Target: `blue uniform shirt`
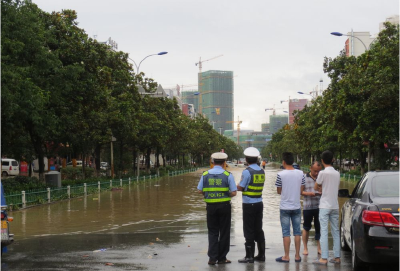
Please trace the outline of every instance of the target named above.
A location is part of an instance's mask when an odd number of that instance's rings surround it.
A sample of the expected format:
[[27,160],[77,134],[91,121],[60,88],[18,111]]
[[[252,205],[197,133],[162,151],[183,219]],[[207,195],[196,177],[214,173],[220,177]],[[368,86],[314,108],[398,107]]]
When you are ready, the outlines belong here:
[[[248,186],[251,180],[251,176],[249,171],[247,170],[243,170],[241,180],[239,186],[243,187],[245,192],[247,190],[247,186]],[[262,197],[260,198],[251,198],[247,196],[243,195],[242,196],[242,203],[248,204],[262,202]],[[248,166],[255,170],[261,170],[261,168],[256,164],[252,164]]]
[[[237,188],[235,183],[234,178],[232,174],[230,174],[228,178],[229,188],[230,192],[237,191]],[[214,168],[208,170],[209,174],[222,174],[225,170],[220,166],[214,166]],[[203,190],[203,176],[202,176],[199,182],[197,189],[201,191]]]

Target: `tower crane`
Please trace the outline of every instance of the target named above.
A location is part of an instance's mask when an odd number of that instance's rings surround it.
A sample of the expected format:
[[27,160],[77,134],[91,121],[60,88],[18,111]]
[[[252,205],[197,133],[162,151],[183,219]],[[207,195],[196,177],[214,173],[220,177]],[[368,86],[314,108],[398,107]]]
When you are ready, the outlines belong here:
[[276,115],[276,112],[274,112],[278,109],[278,110],[282,109],[286,109],[288,108],[275,108],[275,104],[274,107],[270,108],[266,108],[265,111],[272,110],[273,111],[273,115]]
[[237,144],[239,147],[239,142],[240,128],[240,124],[243,122],[239,120],[239,116],[238,115],[238,120],[236,121],[226,121],[226,123],[237,123]]
[[202,61],[201,58],[201,56],[198,63],[195,63],[196,66],[199,66],[199,73],[201,73],[202,69],[202,63],[205,62],[218,58],[223,56],[224,55],[220,55],[216,56],[212,58],[205,60]]
[[199,113],[202,114],[202,88],[201,90],[202,82],[202,63],[205,62],[216,59],[217,58],[221,57],[224,55],[219,55],[212,58],[205,60],[202,61],[200,56],[199,62],[195,63],[196,66],[199,66],[199,100]]

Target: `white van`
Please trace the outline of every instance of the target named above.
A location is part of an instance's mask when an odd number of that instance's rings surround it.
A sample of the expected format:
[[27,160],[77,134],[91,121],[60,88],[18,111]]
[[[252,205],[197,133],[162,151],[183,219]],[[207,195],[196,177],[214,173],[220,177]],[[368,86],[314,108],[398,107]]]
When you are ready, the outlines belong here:
[[2,177],[6,177],[10,175],[18,176],[19,174],[19,163],[14,159],[3,158],[1,159],[2,165]]

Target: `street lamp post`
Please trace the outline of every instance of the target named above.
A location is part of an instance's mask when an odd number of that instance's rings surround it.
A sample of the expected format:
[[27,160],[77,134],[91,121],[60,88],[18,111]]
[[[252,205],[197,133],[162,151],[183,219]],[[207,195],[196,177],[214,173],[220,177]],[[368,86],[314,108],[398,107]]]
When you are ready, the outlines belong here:
[[[134,59],[128,58],[132,61],[136,67],[136,74],[139,74],[140,66],[143,61],[147,58],[151,56],[158,55],[164,55],[168,53],[168,52],[163,51],[156,54],[151,54],[142,59],[139,63],[139,65],[135,64],[137,63],[133,60]],[[138,149],[137,154],[137,175],[139,178],[140,174],[140,153]]]
[[356,36],[352,35],[343,34],[339,32],[331,32],[331,35],[338,36],[345,36],[352,37],[357,39],[362,43],[365,48],[365,52],[366,51],[368,50],[366,45],[365,44],[361,39]]
[[139,65],[137,65],[135,61],[133,59],[129,58],[134,64],[136,67],[137,74],[139,74],[139,71],[141,63],[147,58],[151,56],[158,55],[164,55],[168,53],[169,52],[160,52],[156,54],[151,54],[147,56],[140,61]]
[[222,135],[222,128],[224,127],[218,127],[220,135]]

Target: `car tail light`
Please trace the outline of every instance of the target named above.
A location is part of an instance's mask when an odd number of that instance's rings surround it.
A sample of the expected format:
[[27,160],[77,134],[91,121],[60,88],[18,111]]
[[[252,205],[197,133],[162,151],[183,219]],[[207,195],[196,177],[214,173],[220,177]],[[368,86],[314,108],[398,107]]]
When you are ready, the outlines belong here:
[[1,216],[1,220],[3,220],[5,216],[5,215],[2,211]]
[[10,166],[9,170],[11,171],[12,170],[12,166]]
[[382,219],[385,226],[390,227],[399,227],[399,223],[394,216],[390,213],[384,212],[379,213],[381,214]]
[[364,224],[379,226],[395,227],[399,227],[399,223],[394,217],[391,213],[375,211],[363,210],[362,220]]

